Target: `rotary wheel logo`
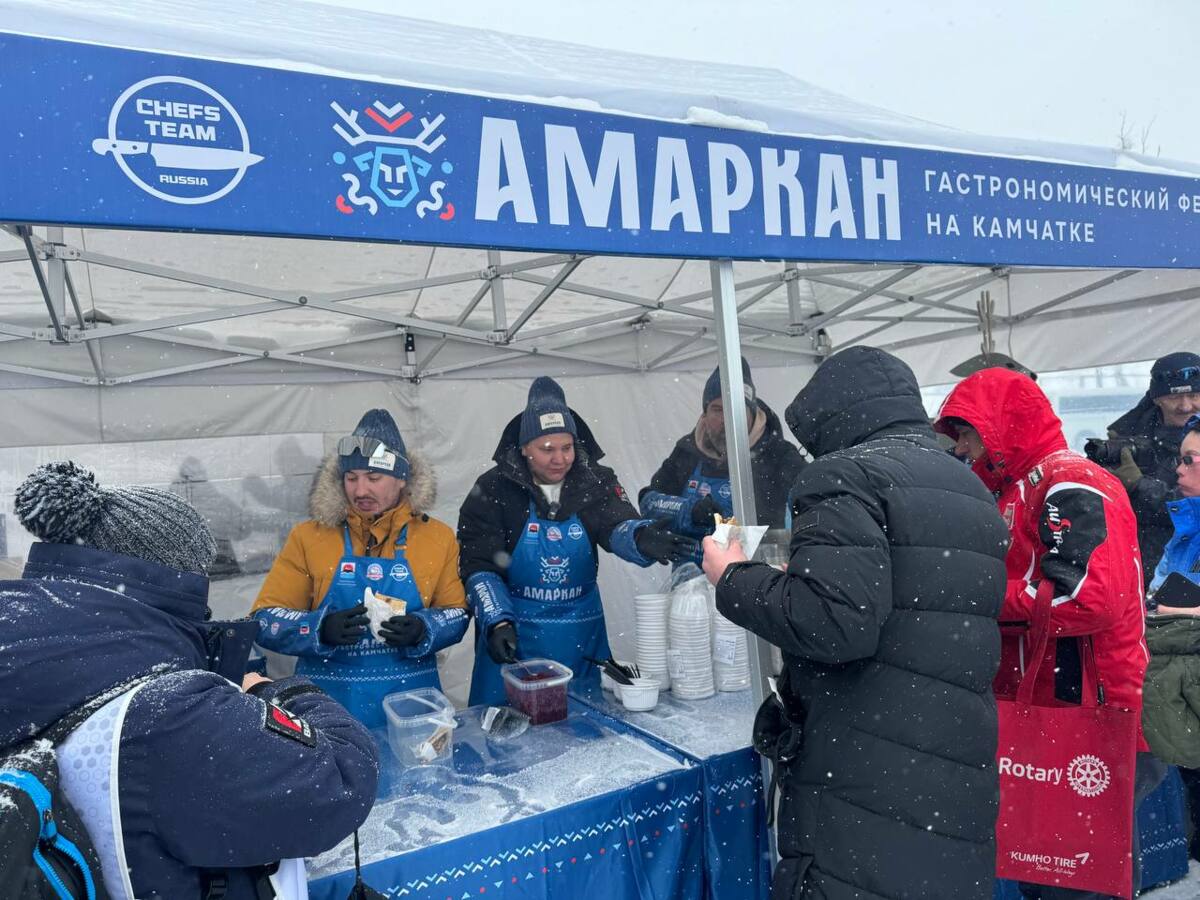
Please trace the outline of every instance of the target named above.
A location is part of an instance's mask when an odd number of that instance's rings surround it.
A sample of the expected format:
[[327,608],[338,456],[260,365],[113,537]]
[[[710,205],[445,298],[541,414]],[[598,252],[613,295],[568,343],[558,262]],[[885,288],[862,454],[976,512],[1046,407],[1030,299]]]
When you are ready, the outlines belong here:
[[1066,775],[1068,782],[1078,795],[1085,797],[1095,797],[1102,793],[1108,786],[1110,782],[1110,772],[1108,767],[1099,757],[1092,755],[1080,755],[1072,760],[1068,767]]

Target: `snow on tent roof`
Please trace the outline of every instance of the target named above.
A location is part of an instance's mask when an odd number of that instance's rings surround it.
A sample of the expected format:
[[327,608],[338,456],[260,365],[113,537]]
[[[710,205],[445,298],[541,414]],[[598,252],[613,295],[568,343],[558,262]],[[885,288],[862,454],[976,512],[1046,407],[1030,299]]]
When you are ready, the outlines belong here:
[[[812,367],[826,349],[865,341],[901,353],[926,381],[945,380],[949,367],[979,349],[975,300],[984,288],[997,300],[993,328],[1007,351],[1039,370],[1152,357],[1181,335],[1176,310],[1200,293],[1194,199],[1200,199],[1200,167],[1095,148],[978,136],[866,106],[776,71],[651,57],[305,3],[85,2],[0,0],[0,42],[7,41],[0,99],[0,220],[12,223],[0,237],[0,376],[7,386],[328,382],[360,379],[505,377],[543,370],[580,374],[708,369],[715,363],[709,256],[735,256],[743,344],[756,366]],[[117,114],[122,89],[186,74],[213,82],[249,124],[244,147],[215,132],[219,153],[244,159],[228,196],[194,203],[203,168],[181,176],[178,131],[153,164],[153,135],[132,135]],[[348,156],[333,127],[354,121],[383,142],[404,119],[401,97],[425,120],[424,102],[449,109],[445,162],[470,181],[450,182],[433,215],[413,215],[432,195],[388,209],[384,185],[358,183],[400,170]],[[493,152],[515,133],[525,140],[535,225],[519,218],[520,204],[497,173],[491,219],[481,215],[482,120],[493,123]],[[604,220],[581,222],[581,199],[611,133],[616,163]],[[559,162],[564,194],[558,225],[545,186],[552,182],[541,126],[567,141]],[[695,230],[682,194],[679,146],[689,152],[696,183]],[[28,258],[29,246],[40,261],[59,323],[56,331]],[[156,197],[135,181],[142,163],[161,165]],[[637,140],[636,179],[620,170],[621,149]],[[847,213],[840,190],[867,194],[869,178],[876,192]],[[737,196],[743,158],[755,182],[749,201]],[[651,199],[664,158],[670,167],[665,191]],[[635,179],[642,193],[625,207],[624,186]],[[665,227],[647,227],[662,199]],[[768,161],[774,164],[774,191],[762,187]],[[580,149],[582,180],[570,157],[572,139]],[[725,232],[716,196],[724,191]],[[19,223],[45,223],[26,235]]]

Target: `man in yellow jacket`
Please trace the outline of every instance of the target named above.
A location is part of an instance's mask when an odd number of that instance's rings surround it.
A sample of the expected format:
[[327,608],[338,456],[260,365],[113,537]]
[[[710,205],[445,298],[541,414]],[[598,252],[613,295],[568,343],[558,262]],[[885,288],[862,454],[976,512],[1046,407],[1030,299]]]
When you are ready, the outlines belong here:
[[433,471],[417,456],[409,454],[393,418],[385,409],[372,409],[363,416],[352,435],[340,439],[335,452],[324,461],[310,496],[311,519],[294,527],[266,579],[251,612],[259,623],[258,645],[278,653],[298,656],[296,673],[309,677],[371,728],[385,724],[382,701],[387,694],[424,687],[440,687],[435,653],[462,640],[468,621],[463,587],[458,572],[458,545],[452,528],[424,513],[435,501],[436,487]]

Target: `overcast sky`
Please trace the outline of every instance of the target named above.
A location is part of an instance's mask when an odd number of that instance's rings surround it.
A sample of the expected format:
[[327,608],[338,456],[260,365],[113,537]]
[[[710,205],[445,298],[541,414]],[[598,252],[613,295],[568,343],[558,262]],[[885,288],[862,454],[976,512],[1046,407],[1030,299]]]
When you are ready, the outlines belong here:
[[907,0],[887,3],[862,0],[565,0],[442,0],[438,4],[402,6],[391,0],[323,0],[337,4],[440,21],[651,54],[777,68],[821,86],[900,113],[975,132],[1107,146],[1115,146],[1123,112],[1136,139],[1149,124],[1149,153],[1200,162],[1200,2],[1189,0],[999,0]]

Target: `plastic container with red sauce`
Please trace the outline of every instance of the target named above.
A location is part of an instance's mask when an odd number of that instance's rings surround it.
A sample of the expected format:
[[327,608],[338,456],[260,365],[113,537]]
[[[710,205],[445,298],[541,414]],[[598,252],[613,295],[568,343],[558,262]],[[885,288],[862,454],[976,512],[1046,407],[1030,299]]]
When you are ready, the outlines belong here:
[[532,725],[547,724],[565,719],[567,715],[567,687],[574,674],[571,669],[553,660],[547,659],[532,659],[502,666],[501,671],[509,704],[529,715]]

